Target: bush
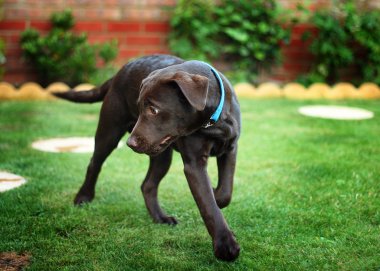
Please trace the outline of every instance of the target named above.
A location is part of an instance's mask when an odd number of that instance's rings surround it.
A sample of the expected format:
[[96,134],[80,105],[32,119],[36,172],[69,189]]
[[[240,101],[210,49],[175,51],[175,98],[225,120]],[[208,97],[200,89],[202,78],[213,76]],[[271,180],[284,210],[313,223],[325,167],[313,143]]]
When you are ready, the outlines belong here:
[[36,29],[27,29],[21,35],[21,46],[24,56],[36,69],[38,73],[40,82],[43,86],[55,81],[62,81],[72,85],[84,82],[91,82],[91,78],[97,73],[99,73],[99,68],[97,64],[102,60],[102,66],[109,68],[109,63],[117,56],[117,45],[115,41],[98,45],[90,45],[87,41],[87,37],[85,34],[77,35],[70,31],[74,24],[74,19],[70,10],[54,13],[51,17],[52,30],[43,38]]
[[355,51],[356,56],[355,63],[361,77],[361,81],[373,82],[380,85],[380,11],[371,11],[363,12],[358,14],[355,6],[351,5],[347,5],[348,14],[346,24],[348,31],[353,38],[356,44],[358,44],[358,50]]
[[214,6],[212,1],[208,0],[179,0],[175,8],[172,12],[170,23],[172,30],[169,35],[169,46],[172,52],[181,57],[188,59],[197,59],[206,61],[213,57],[218,57],[218,46],[215,40],[211,38],[215,36],[218,27],[214,20]]
[[277,20],[279,11],[274,0],[245,0],[241,1],[227,0],[222,0],[221,5],[216,8],[217,21],[219,28],[217,39],[222,43],[221,52],[223,56],[232,61],[236,61],[235,68],[246,71],[256,76],[261,68],[270,68],[273,64],[278,63],[281,58],[280,49],[280,42],[286,42],[289,36],[289,32],[283,28]]
[[341,13],[335,13],[331,11],[321,11],[317,12],[312,16],[311,21],[318,31],[317,36],[309,35],[313,40],[310,46],[310,51],[316,58],[310,73],[299,77],[298,81],[306,85],[316,82],[327,82],[332,84],[344,79],[341,72],[350,67],[357,70],[358,78],[349,78],[353,83],[358,84],[368,81],[374,82],[380,84],[380,11],[371,11],[359,10],[353,1],[348,1],[340,6]]
[[239,76],[253,81],[260,68],[269,68],[280,60],[280,43],[288,41],[289,31],[283,28],[278,21],[279,10],[274,0],[265,1],[261,0],[220,0],[218,6],[211,1],[189,0],[191,1],[180,0],[172,13],[171,22],[172,29],[169,39],[170,48],[173,52],[186,59],[197,58],[210,61],[222,58],[229,63],[234,63],[232,68],[240,70]]

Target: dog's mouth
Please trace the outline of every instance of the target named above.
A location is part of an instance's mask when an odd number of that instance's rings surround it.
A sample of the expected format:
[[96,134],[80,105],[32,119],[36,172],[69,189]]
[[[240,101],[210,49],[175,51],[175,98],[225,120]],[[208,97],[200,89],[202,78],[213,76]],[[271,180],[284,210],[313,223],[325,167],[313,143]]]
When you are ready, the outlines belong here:
[[162,140],[159,145],[159,147],[165,147],[171,143],[175,137],[170,135],[166,135],[168,136],[165,136]]
[[169,135],[167,135],[161,139],[158,144],[150,144],[142,137],[137,137],[133,140],[127,142],[128,146],[130,146],[135,152],[140,153],[144,153],[148,155],[154,156],[159,154],[165,150],[177,137],[178,136]]
[[152,156],[157,155],[164,151],[177,137],[176,136],[168,135],[164,137],[159,144],[153,147],[148,150],[147,154],[152,155]]

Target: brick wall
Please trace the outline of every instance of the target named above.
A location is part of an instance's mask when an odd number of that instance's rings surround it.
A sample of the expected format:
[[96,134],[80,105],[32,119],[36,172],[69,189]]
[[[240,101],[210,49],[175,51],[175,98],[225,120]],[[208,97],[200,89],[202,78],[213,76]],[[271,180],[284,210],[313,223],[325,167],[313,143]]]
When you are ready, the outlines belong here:
[[[120,66],[130,58],[142,55],[156,53],[169,53],[166,40],[169,31],[168,14],[163,7],[175,5],[176,0],[4,0],[3,5],[4,12],[3,19],[0,23],[0,36],[6,40],[6,54],[7,60],[4,80],[16,84],[36,79],[32,68],[22,60],[19,42],[19,34],[28,27],[33,27],[43,32],[49,31],[48,18],[52,12],[60,11],[66,8],[72,9],[76,20],[75,32],[87,32],[90,43],[100,42],[117,39],[119,46],[119,54],[115,65]],[[312,59],[307,50],[307,45],[301,41],[301,35],[305,28],[311,28],[305,24],[294,28],[292,40],[289,46],[282,47],[284,57],[282,66],[274,68],[269,74],[263,74],[263,80],[287,81],[293,80],[300,72],[308,71]],[[331,0],[313,0],[310,9],[316,9],[322,6],[329,5]],[[292,8],[296,6],[297,0],[278,0],[285,8]],[[363,2],[372,3],[379,5],[379,1],[357,0]]]
[[76,22],[74,30],[79,33],[87,32],[90,43],[107,41],[117,39],[119,46],[119,54],[115,65],[120,66],[130,58],[142,55],[156,53],[169,53],[166,42],[167,34],[169,30],[168,15],[163,7],[175,5],[176,0],[60,0],[5,0],[3,5],[4,11],[3,19],[0,23],[0,36],[6,41],[6,55],[7,61],[5,66],[6,72],[3,80],[16,84],[35,79],[32,68],[23,61],[19,41],[20,32],[29,27],[37,28],[41,33],[48,32],[50,25],[48,20],[52,12],[60,11],[66,8],[72,9]]

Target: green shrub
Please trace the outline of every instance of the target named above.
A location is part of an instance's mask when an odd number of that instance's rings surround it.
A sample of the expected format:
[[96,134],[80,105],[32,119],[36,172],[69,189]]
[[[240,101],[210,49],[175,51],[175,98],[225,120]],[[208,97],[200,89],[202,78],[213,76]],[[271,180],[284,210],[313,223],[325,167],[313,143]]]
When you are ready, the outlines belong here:
[[117,54],[117,45],[115,41],[98,45],[90,45],[87,41],[87,36],[84,34],[77,35],[69,30],[74,26],[74,19],[70,11],[67,10],[63,12],[55,13],[51,16],[52,29],[44,38],[34,29],[27,29],[21,35],[21,46],[24,56],[36,69],[39,75],[39,80],[43,86],[55,81],[62,81],[72,85],[84,82],[91,82],[91,78],[97,73],[100,67],[98,67],[99,60],[103,61],[103,66],[109,66],[109,62],[113,60]]
[[232,68],[239,70],[239,77],[254,80],[260,68],[268,68],[280,60],[280,43],[288,41],[289,31],[283,28],[278,20],[279,10],[274,0],[265,1],[261,0],[220,0],[217,5],[212,1],[189,0],[191,1],[180,0],[172,13],[170,24],[171,23],[172,30],[169,36],[169,43],[171,51],[186,59],[195,59],[210,60],[223,59],[229,63],[233,63]]
[[346,27],[358,46],[358,50],[355,51],[356,55],[356,60],[355,62],[358,67],[358,70],[361,77],[361,81],[373,82],[380,85],[380,15],[380,11],[378,10],[363,12],[358,14],[356,7],[352,5],[347,5],[347,10],[348,14],[346,22]]
[[357,84],[367,81],[374,82],[380,84],[380,11],[375,11],[359,10],[354,1],[349,1],[339,6],[340,13],[330,11],[320,11],[315,13],[311,18],[311,22],[318,30],[317,35],[308,35],[313,38],[310,48],[310,52],[316,57],[311,72],[298,78],[298,81],[306,85],[316,82],[327,82],[331,84],[335,83],[341,80],[347,80],[342,76],[342,72],[348,67],[356,70],[358,75],[354,78],[350,78],[350,81]]
[[66,30],[70,30],[75,24],[74,19],[70,10],[63,10],[65,11],[54,13],[52,14],[51,18],[51,22],[53,26],[57,29]]
[[179,0],[175,8],[172,12],[170,23],[172,30],[169,35],[169,46],[171,51],[177,55],[187,59],[192,59],[207,60],[218,55],[218,46],[216,42],[212,37],[214,37],[218,26],[215,22],[214,5],[213,1],[209,0]]
[[[281,58],[280,45],[281,42],[287,42],[289,37],[289,31],[283,28],[278,20],[279,14],[279,10],[274,0],[243,0],[239,1],[229,0],[222,0],[220,5],[216,8],[217,22],[219,27],[217,39],[222,43],[221,52],[224,57],[236,63],[235,68],[248,72],[246,75],[257,75],[260,69],[265,68],[270,68],[273,64],[278,63]],[[251,76],[250,79],[255,79]]]
[[312,15],[311,21],[318,30],[318,35],[314,37],[310,47],[310,51],[315,57],[315,62],[311,73],[305,76],[301,77],[299,81],[307,85],[318,81],[332,83],[336,82],[340,78],[339,73],[340,69],[348,65],[353,63],[353,54],[352,50],[349,46],[350,37],[338,18],[329,12],[327,11],[318,11]]

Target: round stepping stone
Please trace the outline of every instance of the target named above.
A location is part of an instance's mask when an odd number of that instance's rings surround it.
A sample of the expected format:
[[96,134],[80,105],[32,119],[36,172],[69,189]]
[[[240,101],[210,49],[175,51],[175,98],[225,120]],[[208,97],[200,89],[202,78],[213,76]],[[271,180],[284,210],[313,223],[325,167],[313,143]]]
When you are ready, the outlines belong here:
[[311,105],[313,106],[304,106],[299,108],[299,113],[306,116],[312,117],[329,119],[346,120],[358,120],[369,119],[374,117],[374,113],[370,111],[358,108],[341,106]]
[[2,192],[10,190],[18,187],[26,183],[26,180],[22,177],[8,172],[2,171],[0,171],[0,192]]
[[94,138],[90,137],[71,137],[67,138],[55,138],[43,140],[39,140],[32,143],[33,148],[41,151],[50,152],[56,152],[54,153],[62,152],[85,153],[93,152],[94,148]]
[[[31,144],[33,148],[41,151],[58,153],[60,152],[83,153],[93,153],[95,144],[94,138],[90,137],[69,137],[67,138],[56,138],[41,140],[36,141]],[[124,143],[120,142],[118,147],[122,147]]]

